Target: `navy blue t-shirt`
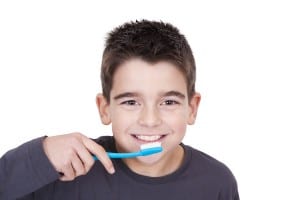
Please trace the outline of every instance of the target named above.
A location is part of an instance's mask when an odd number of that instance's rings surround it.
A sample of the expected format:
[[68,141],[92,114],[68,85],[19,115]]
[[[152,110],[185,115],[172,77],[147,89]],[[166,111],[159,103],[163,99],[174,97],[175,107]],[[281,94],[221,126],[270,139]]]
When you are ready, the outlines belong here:
[[[66,182],[59,180],[59,174],[53,167],[43,151],[42,142],[43,138],[38,138],[10,151],[3,156],[0,161],[0,200],[7,200],[15,199],[30,200],[78,200],[80,199],[89,200],[164,200],[168,199],[177,200],[239,200],[237,185],[235,178],[229,169],[222,163],[204,153],[182,143],[184,150],[184,159],[181,166],[174,173],[161,177],[149,177],[137,174],[132,171],[119,159],[114,159],[113,162],[116,172],[112,175],[106,172],[100,162],[96,162],[88,174],[76,178],[75,180]],[[107,151],[115,151],[114,137],[106,136],[94,140],[99,144],[103,146]]]

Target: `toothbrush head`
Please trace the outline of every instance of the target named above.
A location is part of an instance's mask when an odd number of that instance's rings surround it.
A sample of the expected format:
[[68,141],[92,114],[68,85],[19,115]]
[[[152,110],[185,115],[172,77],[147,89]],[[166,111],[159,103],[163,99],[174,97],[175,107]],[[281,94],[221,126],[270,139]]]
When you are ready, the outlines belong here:
[[141,145],[140,150],[140,152],[141,156],[145,156],[161,152],[163,150],[160,142],[156,142],[152,143],[149,143]]

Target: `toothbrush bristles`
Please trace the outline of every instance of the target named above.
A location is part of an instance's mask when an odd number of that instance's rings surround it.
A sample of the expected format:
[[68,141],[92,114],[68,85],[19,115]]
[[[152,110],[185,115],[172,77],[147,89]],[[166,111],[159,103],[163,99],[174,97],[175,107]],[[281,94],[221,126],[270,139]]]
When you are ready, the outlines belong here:
[[142,144],[140,147],[141,150],[144,149],[152,148],[157,147],[161,147],[161,143],[159,142],[151,142],[153,143]]

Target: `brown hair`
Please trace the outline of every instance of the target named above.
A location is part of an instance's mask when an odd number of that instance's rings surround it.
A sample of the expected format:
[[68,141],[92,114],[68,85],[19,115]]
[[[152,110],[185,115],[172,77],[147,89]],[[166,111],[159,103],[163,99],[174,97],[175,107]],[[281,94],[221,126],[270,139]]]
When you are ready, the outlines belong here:
[[139,58],[150,63],[155,63],[161,61],[167,61],[178,67],[185,77],[187,84],[188,98],[190,99],[195,92],[195,82],[196,76],[195,67],[195,63],[192,51],[184,35],[181,34],[177,28],[168,23],[154,21],[142,20],[143,21],[138,21],[126,23],[116,28],[109,33],[105,43],[105,47],[102,58],[101,75],[102,88],[104,97],[110,102],[110,92],[112,88],[114,71],[127,60],[134,58]]

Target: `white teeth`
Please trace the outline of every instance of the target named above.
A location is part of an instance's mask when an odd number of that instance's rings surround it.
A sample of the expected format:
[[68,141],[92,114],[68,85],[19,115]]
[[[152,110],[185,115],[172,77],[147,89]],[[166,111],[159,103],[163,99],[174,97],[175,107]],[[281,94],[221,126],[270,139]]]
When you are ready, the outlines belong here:
[[149,136],[145,135],[136,135],[137,138],[141,140],[146,141],[152,142],[160,139],[161,137],[162,139],[162,135],[153,135]]

